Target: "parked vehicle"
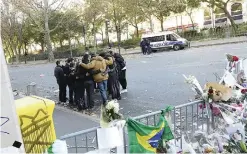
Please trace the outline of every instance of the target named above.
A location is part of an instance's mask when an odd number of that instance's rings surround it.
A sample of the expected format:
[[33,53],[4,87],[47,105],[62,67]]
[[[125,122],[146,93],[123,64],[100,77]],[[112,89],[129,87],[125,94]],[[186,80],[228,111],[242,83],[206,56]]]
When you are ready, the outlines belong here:
[[148,34],[144,34],[142,37],[142,39],[146,39],[150,42],[150,46],[152,50],[152,52],[157,52],[155,51],[161,50],[165,48],[169,48],[175,50],[175,51],[183,49],[190,46],[190,42],[186,40],[187,39],[181,37],[177,34],[174,32],[170,31],[166,31],[164,32],[154,33]]

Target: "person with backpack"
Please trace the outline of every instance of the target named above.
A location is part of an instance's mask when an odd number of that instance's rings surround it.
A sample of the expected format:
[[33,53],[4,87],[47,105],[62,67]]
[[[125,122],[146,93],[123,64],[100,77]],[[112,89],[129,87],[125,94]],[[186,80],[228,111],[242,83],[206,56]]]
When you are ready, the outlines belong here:
[[[84,96],[84,73],[85,69],[81,67],[80,68],[80,64],[78,61],[75,71],[75,102],[78,110],[80,111],[87,108],[86,107]],[[82,60],[83,62],[83,59]]]
[[108,53],[107,55],[106,53],[105,59],[109,60],[111,57],[113,60],[113,64],[108,66],[109,67],[108,70],[108,74],[109,76],[107,84],[109,93],[110,96],[111,94],[112,99],[114,99],[121,100],[120,87],[120,85],[118,79],[118,74],[117,65],[115,59],[112,55]]
[[114,58],[117,66],[118,78],[118,79],[120,83],[122,88],[121,93],[126,93],[127,91],[127,86],[126,71],[126,63],[123,57],[118,53],[113,53],[113,51],[109,51],[109,52]]

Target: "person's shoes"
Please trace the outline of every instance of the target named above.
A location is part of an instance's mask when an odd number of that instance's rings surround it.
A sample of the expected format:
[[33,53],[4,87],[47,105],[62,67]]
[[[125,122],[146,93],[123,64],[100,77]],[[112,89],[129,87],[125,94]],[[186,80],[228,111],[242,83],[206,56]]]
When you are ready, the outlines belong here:
[[117,100],[121,100],[121,96],[120,95],[117,99]]
[[123,93],[127,93],[127,89],[123,89],[123,91],[122,89],[120,93],[122,94]]

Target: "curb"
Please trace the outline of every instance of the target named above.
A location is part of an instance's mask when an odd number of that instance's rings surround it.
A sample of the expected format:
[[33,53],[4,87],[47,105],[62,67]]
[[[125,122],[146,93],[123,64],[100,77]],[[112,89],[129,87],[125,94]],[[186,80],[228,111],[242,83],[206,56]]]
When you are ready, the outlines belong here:
[[96,117],[90,116],[86,114],[79,112],[69,109],[65,108],[66,107],[58,106],[56,103],[55,108],[56,109],[60,111],[62,111],[73,114],[80,116],[83,118],[85,118],[92,121],[96,123],[100,123],[100,120],[97,116],[96,114]]
[[[210,44],[200,45],[194,46],[190,46],[190,48],[197,48],[209,46],[226,45],[224,44],[236,44],[243,43],[247,42],[247,40],[243,40],[245,41],[240,41],[228,42],[220,43]],[[132,52],[128,53],[124,53],[121,55],[130,55],[141,54],[141,52]]]

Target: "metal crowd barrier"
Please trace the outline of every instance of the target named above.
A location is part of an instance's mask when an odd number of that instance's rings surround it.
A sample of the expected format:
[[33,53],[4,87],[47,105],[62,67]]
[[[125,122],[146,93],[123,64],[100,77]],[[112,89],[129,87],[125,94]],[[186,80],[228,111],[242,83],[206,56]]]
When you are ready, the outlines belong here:
[[[182,135],[186,135],[187,137],[191,138],[194,132],[200,128],[200,130],[208,131],[212,125],[213,121],[213,116],[209,113],[205,113],[210,111],[204,109],[200,109],[199,105],[204,101],[200,100],[198,101],[190,102],[186,104],[175,106],[174,110],[171,111],[172,119],[172,129],[176,140],[178,144],[182,147],[182,143],[181,138]],[[97,140],[97,130],[98,126],[93,128],[89,129],[69,134],[61,137],[60,140],[66,140],[68,147],[69,153],[83,153],[97,149],[98,149]],[[148,125],[154,125],[158,122],[161,111],[158,111],[135,117],[133,118],[136,120]],[[124,138],[125,152],[128,152],[128,139],[127,130],[125,126],[124,133]]]

